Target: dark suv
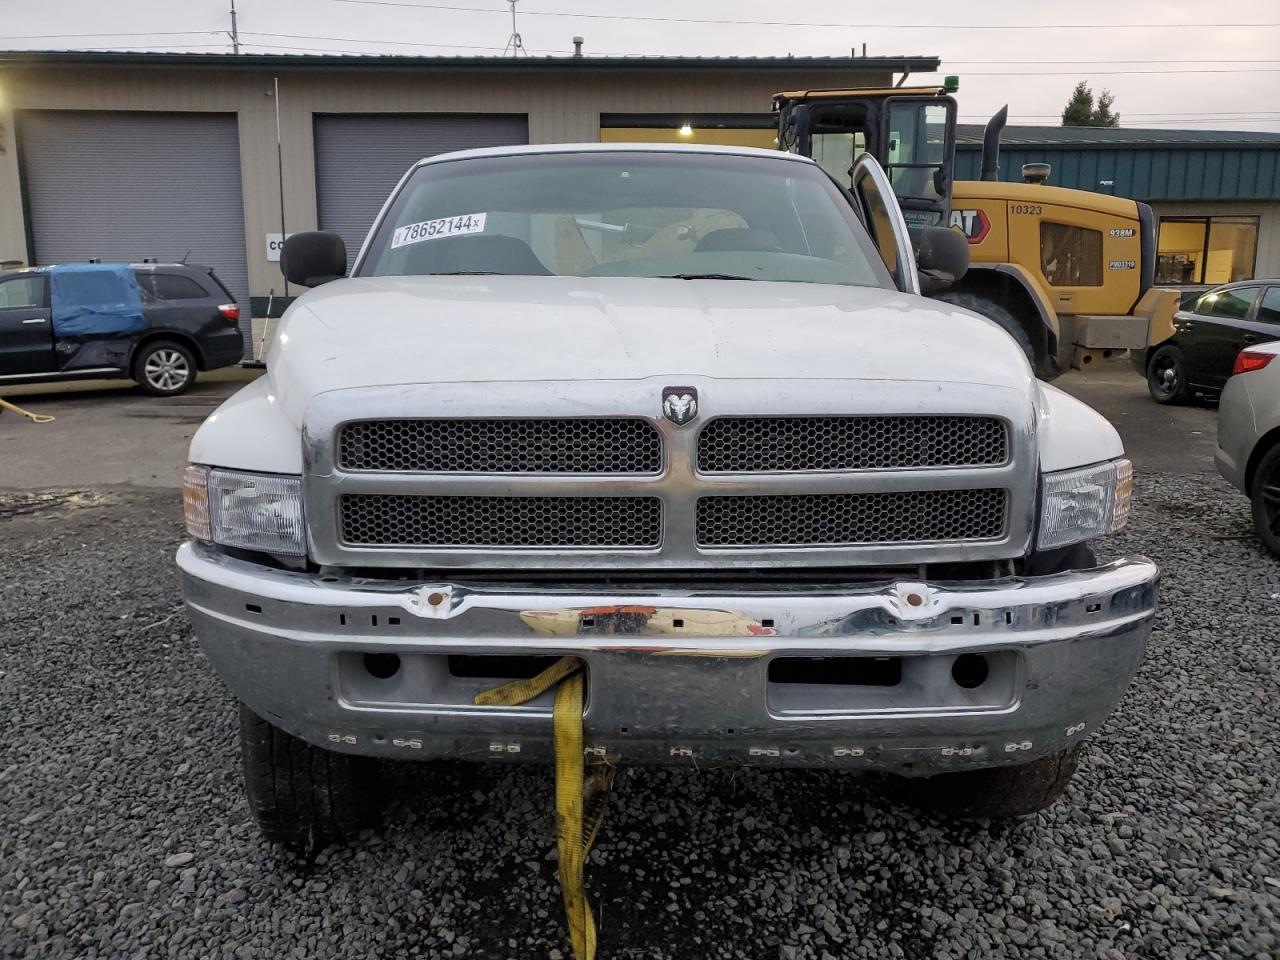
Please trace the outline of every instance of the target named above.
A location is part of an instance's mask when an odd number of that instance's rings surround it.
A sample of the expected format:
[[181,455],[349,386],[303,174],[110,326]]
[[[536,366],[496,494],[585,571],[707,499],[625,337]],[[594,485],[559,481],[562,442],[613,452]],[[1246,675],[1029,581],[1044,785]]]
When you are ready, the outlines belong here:
[[1231,283],[1207,291],[1175,313],[1173,319],[1173,335],[1144,352],[1134,351],[1132,358],[1136,367],[1146,376],[1151,395],[1158,403],[1179,403],[1196,395],[1215,400],[1231,375],[1236,355],[1242,350],[1259,343],[1280,339],[1280,280],[1251,280]]
[[243,359],[243,340],[239,326],[240,312],[234,298],[209,267],[179,263],[146,263],[138,264],[70,264],[0,273],[0,385],[74,379],[132,378],[148,393],[173,396],[194,384],[197,372],[232,365]]

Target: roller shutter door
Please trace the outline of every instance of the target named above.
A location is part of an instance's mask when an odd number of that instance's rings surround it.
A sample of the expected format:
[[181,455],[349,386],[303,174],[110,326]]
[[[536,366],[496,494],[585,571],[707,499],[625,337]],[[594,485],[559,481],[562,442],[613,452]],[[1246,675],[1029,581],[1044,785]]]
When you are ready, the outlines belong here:
[[419,159],[455,150],[528,143],[528,128],[526,116],[479,115],[316,115],[314,123],[319,228],[338,232],[346,242],[349,262],[353,261],[382,204],[407,170]]
[[244,317],[250,315],[237,122],[233,114],[78,111],[22,111],[18,116],[17,131],[37,264],[99,259],[104,261],[181,260],[211,266],[239,303]]

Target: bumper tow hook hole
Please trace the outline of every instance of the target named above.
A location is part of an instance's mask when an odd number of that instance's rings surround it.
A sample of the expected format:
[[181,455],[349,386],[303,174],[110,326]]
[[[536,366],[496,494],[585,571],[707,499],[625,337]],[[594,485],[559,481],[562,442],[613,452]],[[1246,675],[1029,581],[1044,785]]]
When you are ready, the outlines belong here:
[[979,654],[962,654],[955,659],[952,668],[952,678],[957,685],[965,689],[975,689],[981,686],[987,680],[989,673],[989,665],[986,657]]
[[364,667],[370,675],[378,679],[384,680],[389,679],[397,674],[401,665],[400,657],[395,654],[364,654]]

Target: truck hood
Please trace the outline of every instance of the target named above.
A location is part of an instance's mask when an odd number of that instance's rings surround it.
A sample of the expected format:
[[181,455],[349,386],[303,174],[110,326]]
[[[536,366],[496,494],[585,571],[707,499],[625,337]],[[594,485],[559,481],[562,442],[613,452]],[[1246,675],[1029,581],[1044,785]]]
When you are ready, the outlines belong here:
[[658,376],[679,378],[904,380],[983,384],[1025,390],[1031,399],[1034,380],[1020,349],[994,322],[944,303],[880,289],[817,284],[669,279],[484,276],[452,277],[353,278],[334,282],[307,293],[285,315],[270,348],[267,363],[273,394],[294,422],[299,424],[311,397],[343,388],[432,383],[582,380],[633,380]]

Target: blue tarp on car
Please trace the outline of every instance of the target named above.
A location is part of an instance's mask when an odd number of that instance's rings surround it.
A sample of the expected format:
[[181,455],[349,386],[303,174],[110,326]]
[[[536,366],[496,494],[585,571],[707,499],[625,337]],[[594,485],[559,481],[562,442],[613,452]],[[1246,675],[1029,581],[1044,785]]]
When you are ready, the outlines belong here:
[[51,305],[53,330],[56,336],[73,336],[127,334],[146,329],[139,286],[133,269],[125,263],[103,263],[99,264],[67,264],[50,267]]

